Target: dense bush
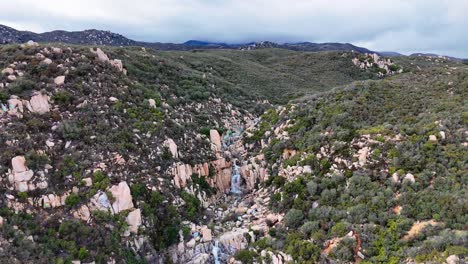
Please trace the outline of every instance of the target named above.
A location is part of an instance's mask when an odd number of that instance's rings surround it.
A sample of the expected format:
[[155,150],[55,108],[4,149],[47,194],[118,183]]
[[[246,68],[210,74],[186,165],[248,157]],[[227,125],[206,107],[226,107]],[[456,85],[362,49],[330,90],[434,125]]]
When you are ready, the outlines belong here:
[[301,224],[304,217],[302,210],[292,209],[288,211],[284,218],[286,226],[293,228],[297,227]]

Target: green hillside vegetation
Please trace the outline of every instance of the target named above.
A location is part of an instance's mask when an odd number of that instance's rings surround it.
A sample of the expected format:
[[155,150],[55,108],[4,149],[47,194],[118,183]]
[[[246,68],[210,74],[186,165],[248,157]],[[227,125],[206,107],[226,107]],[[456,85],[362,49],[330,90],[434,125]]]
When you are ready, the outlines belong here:
[[136,74],[147,67],[148,70],[156,64],[162,64],[179,69],[183,75],[200,77],[206,72],[206,77],[214,83],[217,91],[232,103],[236,105],[245,105],[250,108],[254,107],[248,104],[254,99],[262,100],[266,99],[273,103],[285,103],[290,99],[295,98],[307,93],[325,91],[334,86],[346,84],[356,80],[372,79],[374,75],[352,66],[351,59],[354,53],[346,52],[300,52],[278,49],[265,49],[250,51],[222,50],[198,50],[187,52],[166,51],[162,52],[147,51],[143,53],[140,48],[115,50],[116,54],[127,55],[128,59],[124,59],[125,65],[130,65],[129,70],[131,74],[134,69]]
[[[285,218],[286,229],[278,230],[273,234],[257,242],[257,247],[284,250],[301,263],[312,263],[321,259],[321,248],[315,247],[333,238],[342,237],[352,230],[360,236],[362,253],[365,257],[362,263],[400,263],[409,256],[420,262],[432,261],[439,263],[452,254],[468,254],[466,247],[468,214],[467,200],[468,160],[466,141],[467,126],[468,69],[457,63],[458,69],[445,66],[433,67],[388,78],[384,80],[359,82],[322,94],[303,98],[286,107],[289,111],[275,118],[277,123],[271,124],[271,114],[263,117],[272,129],[289,119],[291,126],[287,128],[290,140],[274,140],[264,152],[271,164],[280,162],[283,148],[294,149],[309,156],[297,156],[284,161],[285,165],[310,165],[313,173],[300,176],[289,182],[278,181],[273,168],[273,175],[267,184],[279,187],[280,192],[275,192],[271,198],[271,208],[286,213]],[[369,144],[371,150],[369,160],[364,167],[348,166],[336,162],[335,158],[356,162],[356,140],[367,134],[372,140]],[[355,260],[356,239],[347,237],[328,253],[330,257],[341,263]],[[415,237],[407,240],[402,239],[415,222],[433,220],[441,224],[428,227]],[[320,153],[322,147],[331,152],[328,156],[317,158],[315,153]],[[404,178],[407,173],[414,175],[415,183]],[[392,174],[397,174],[401,181],[392,181]],[[332,164],[336,164],[341,172],[331,170]],[[395,206],[401,206],[401,213],[394,213]],[[428,140],[431,135],[436,136],[437,141]],[[397,134],[402,139],[394,140]],[[324,131],[331,132],[324,136]]]
[[[227,131],[226,120],[239,123],[261,116],[261,122],[239,143],[254,154],[263,152],[271,178],[260,186],[271,189],[270,210],[285,214],[285,218],[265,235],[255,230],[256,239],[248,248],[238,252],[235,257],[247,263],[261,258],[260,249],[285,252],[301,263],[334,260],[341,264],[356,260],[356,239],[347,235],[351,230],[360,237],[363,263],[399,263],[409,258],[422,262],[440,262],[449,255],[467,256],[467,169],[468,71],[463,63],[419,57],[394,58],[405,73],[380,79],[375,72],[358,69],[351,61],[357,54],[349,52],[299,52],[282,49],[165,51],[145,50],[139,47],[100,47],[110,58],[122,60],[126,75],[107,62],[100,62],[88,46],[54,44],[26,47],[11,45],[0,46],[0,70],[12,66],[16,80],[8,80],[8,74],[0,74],[0,83],[10,84],[0,89],[0,103],[11,109],[6,101],[16,97],[26,104],[35,91],[50,97],[51,110],[41,114],[26,109],[18,116],[2,111],[0,117],[0,218],[0,263],[69,263],[73,260],[101,263],[113,259],[118,263],[152,263],[159,260],[170,261],[168,248],[192,240],[190,224],[210,225],[217,205],[205,210],[200,197],[217,195],[218,190],[207,183],[217,172],[211,163],[206,178],[197,174],[187,175],[187,189],[174,187],[173,164],[197,165],[219,159],[211,147],[210,130]],[[142,224],[135,234],[128,235],[127,210],[116,214],[98,210],[92,211],[89,221],[83,221],[72,215],[97,194],[105,193],[111,203],[113,198],[109,188],[124,181],[128,183],[134,208],[141,210]],[[23,155],[28,169],[35,171],[34,180],[45,179],[47,187],[20,192],[11,182],[12,158]],[[289,178],[279,176],[280,171],[295,165],[310,166],[312,172]],[[37,204],[45,194],[66,195],[62,206],[52,207]],[[408,239],[403,239],[414,223],[431,220],[437,223]],[[366,165],[358,165],[360,144],[370,147]],[[324,242],[342,238],[330,252],[324,253]],[[284,161],[282,154],[286,148],[300,153]],[[287,136],[281,139],[275,137],[274,130],[282,125]],[[141,236],[145,238],[139,253],[132,247]],[[178,148],[174,156],[166,143],[171,138]],[[235,225],[239,215],[231,214],[225,220]],[[46,53],[43,48],[60,47],[63,51]],[[54,84],[56,76],[66,76],[64,84]],[[44,52],[52,62],[47,64],[37,55]],[[262,138],[267,146],[261,149]]]

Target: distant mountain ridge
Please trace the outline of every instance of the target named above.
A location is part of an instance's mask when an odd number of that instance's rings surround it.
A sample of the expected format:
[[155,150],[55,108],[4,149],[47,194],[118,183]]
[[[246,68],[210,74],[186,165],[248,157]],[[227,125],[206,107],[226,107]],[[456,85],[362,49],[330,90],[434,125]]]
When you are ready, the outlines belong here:
[[287,43],[281,44],[268,41],[244,43],[242,44],[232,44],[195,40],[190,40],[186,42],[178,44],[174,43],[146,42],[132,40],[122,35],[108,31],[98,30],[94,29],[81,31],[75,31],[71,32],[62,30],[58,30],[42,33],[36,33],[28,31],[20,31],[4,25],[0,25],[0,44],[23,43],[32,40],[38,42],[58,42],[74,44],[100,45],[117,46],[140,46],[160,50],[182,50],[205,49],[236,49],[249,50],[267,48],[280,48],[298,51],[354,51],[362,53],[373,53],[373,51],[347,43],[313,43],[309,42]]

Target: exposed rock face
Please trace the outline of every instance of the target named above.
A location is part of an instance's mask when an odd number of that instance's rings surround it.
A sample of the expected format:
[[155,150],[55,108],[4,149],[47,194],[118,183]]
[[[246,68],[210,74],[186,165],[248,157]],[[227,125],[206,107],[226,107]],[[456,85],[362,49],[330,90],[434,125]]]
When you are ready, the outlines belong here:
[[415,178],[413,174],[409,173],[408,172],[405,176],[404,180],[406,180],[412,183],[416,182],[415,181]]
[[54,79],[54,83],[59,86],[62,85],[64,85],[65,80],[65,76],[59,76]]
[[29,40],[25,45],[29,47],[35,47],[39,46],[39,44],[31,40]]
[[47,65],[51,64],[52,62],[52,60],[48,58],[45,58],[44,61],[43,59],[41,63]]
[[112,206],[114,213],[118,213],[125,210],[134,208],[133,207],[132,197],[131,194],[130,189],[126,182],[124,181],[118,184],[111,187],[110,190],[112,194],[115,199],[115,201],[112,205]]
[[210,132],[210,139],[213,144],[213,149],[216,151],[221,151],[221,138],[218,131],[213,129],[211,129]]
[[105,53],[99,48],[98,48],[95,50],[91,48],[91,52],[92,52],[98,56],[98,60],[105,63],[109,63],[120,72],[124,72],[125,73],[123,66],[122,61],[118,59],[110,60],[106,53]]
[[212,240],[212,233],[210,229],[206,227],[203,227],[202,230],[202,234],[203,240],[204,242],[208,242]]
[[[264,156],[265,155],[261,154],[251,158],[248,162],[244,162],[240,168],[240,173],[245,182],[246,190],[253,190],[257,182],[261,182],[265,181],[268,177],[268,173],[266,169],[266,163],[264,160]],[[260,163],[256,162],[259,161]]]
[[297,153],[297,151],[296,150],[288,149],[284,149],[283,151],[283,155],[282,155],[285,160],[290,158],[296,155]]
[[120,72],[124,71],[123,70],[123,66],[122,61],[118,59],[115,59],[111,61],[110,60],[110,64]]
[[65,203],[66,198],[69,196],[69,193],[66,193],[62,195],[51,194],[43,195],[39,201],[39,205],[43,207],[44,208],[56,208],[64,205]]
[[353,58],[352,61],[354,65],[363,69],[375,68],[379,70],[378,72],[381,77],[398,73],[402,73],[404,71],[401,68],[396,66],[390,59],[386,59],[382,58],[375,53],[371,54],[366,53],[366,54],[358,56],[360,57],[358,58]]
[[37,92],[36,93],[35,92],[28,103],[27,101],[26,107],[32,112],[42,114],[50,111],[49,98],[50,97],[41,93]]
[[141,213],[140,209],[137,209],[129,213],[126,219],[127,224],[128,223],[130,232],[136,233],[138,232],[138,228],[142,223],[141,217]]
[[91,48],[90,50],[98,56],[98,60],[102,61],[103,62],[108,62],[109,60],[108,56],[99,48],[98,48],[95,50]]
[[10,182],[10,183],[14,184],[14,186],[17,191],[24,192],[28,190],[28,181],[33,177],[34,173],[33,171],[28,169],[25,164],[26,160],[25,160],[24,156],[16,156],[11,160],[12,166],[12,173],[9,178]]
[[370,149],[367,147],[365,147],[361,149],[358,152],[358,157],[359,163],[362,167],[363,166],[366,164],[367,159]]
[[448,264],[460,264],[461,262],[460,263],[460,258],[458,256],[454,255],[449,255],[451,256],[447,257],[446,262]]
[[248,233],[248,229],[235,229],[235,230],[225,233],[219,238],[219,242],[226,248],[230,248],[235,250],[235,251],[243,249],[247,246],[247,242],[245,236],[243,234]]
[[106,193],[102,192],[99,192],[92,197],[90,203],[90,209],[93,211],[97,210],[104,211],[111,211],[111,205]]
[[8,114],[10,115],[17,116],[21,116],[21,114],[23,111],[23,102],[15,97],[13,97],[8,100]]
[[79,209],[74,212],[73,211],[73,216],[78,219],[80,219],[84,221],[88,221],[90,219],[91,215],[90,211],[87,205],[82,205]]
[[408,234],[403,237],[403,240],[410,240],[416,236],[426,227],[430,225],[433,226],[441,225],[442,224],[433,220],[428,220],[430,221],[426,221],[418,222],[414,223],[410,230],[409,229]]
[[206,253],[203,253],[196,255],[193,259],[186,263],[189,264],[204,264],[209,262],[210,256],[210,255]]
[[[178,163],[174,164],[171,170],[174,177],[174,185],[178,188],[183,188],[187,185],[187,181],[191,180],[191,176],[195,173],[202,177],[206,177],[206,181],[211,185],[209,186],[216,188],[222,192],[229,193],[230,189],[230,185],[232,173],[232,163],[225,160],[225,158],[220,158],[216,160],[209,163],[198,164],[192,167],[192,166],[188,164]],[[215,175],[209,178],[209,170],[210,164],[215,170]]]
[[153,99],[149,99],[148,102],[150,106],[150,107],[155,108],[156,108],[156,101]]
[[14,69],[8,67],[4,69],[3,69],[1,73],[4,74],[13,75],[14,73]]
[[178,154],[178,149],[176,144],[173,139],[169,138],[164,143],[165,146],[168,147],[173,157],[177,159],[179,155]]

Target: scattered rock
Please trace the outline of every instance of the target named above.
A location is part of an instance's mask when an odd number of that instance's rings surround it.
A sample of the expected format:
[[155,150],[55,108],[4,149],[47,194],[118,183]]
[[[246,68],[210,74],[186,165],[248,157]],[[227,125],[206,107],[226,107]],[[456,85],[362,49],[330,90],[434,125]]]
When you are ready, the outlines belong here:
[[48,65],[52,63],[52,60],[48,58],[44,58],[46,59],[42,60],[41,64],[43,64]]
[[91,48],[90,50],[98,56],[98,60],[102,61],[103,62],[108,62],[109,60],[108,56],[99,48],[95,49],[97,50],[95,52],[94,49]]
[[9,75],[7,78],[8,81],[14,81],[18,78],[14,75]]
[[153,99],[149,99],[148,102],[150,106],[150,107],[155,108],[156,108],[156,101]]
[[204,242],[208,242],[212,240],[212,233],[210,229],[206,227],[203,227],[201,231],[202,233],[203,240]]
[[38,43],[31,40],[29,40],[25,45],[29,47],[37,47],[40,45]]
[[415,181],[414,175],[410,174],[412,173],[407,173],[404,178],[404,180],[406,180],[412,183],[416,182]]
[[458,256],[454,255],[449,255],[451,256],[447,257],[446,262],[448,264],[460,264],[460,260]]
[[128,222],[129,227],[129,231],[133,233],[138,233],[138,229],[139,227],[142,223],[141,217],[141,213],[140,209],[136,209],[129,213],[126,219],[127,224]]
[[90,219],[91,215],[90,211],[87,205],[82,205],[78,210],[73,213],[73,216],[78,219],[80,219],[84,221],[88,221]]
[[26,162],[24,156],[16,156],[11,160],[12,166],[12,173],[9,178],[10,182],[10,183],[14,184],[16,190],[21,191],[19,192],[24,192],[28,190],[28,181],[33,177],[34,173],[33,171],[28,169],[25,164]]
[[112,186],[110,189],[112,195],[115,199],[115,201],[112,205],[112,207],[114,211],[114,213],[118,213],[125,210],[131,209],[135,206],[133,206],[132,198],[129,187],[125,181],[123,181],[116,185]]
[[446,138],[446,133],[444,131],[440,131],[439,133],[441,137],[442,140],[445,140]]
[[14,69],[8,67],[8,68],[3,69],[1,73],[4,74],[13,75],[14,73]]
[[164,143],[164,144],[170,151],[173,157],[177,159],[179,155],[178,154],[178,148],[176,144],[173,139],[169,138]]
[[221,151],[221,138],[218,131],[214,129],[211,129],[210,132],[210,139],[211,141],[214,145],[214,150],[217,151]]
[[111,61],[110,60],[110,64],[120,72],[124,71],[123,70],[123,66],[122,61],[118,59],[115,59]]
[[43,114],[50,111],[49,98],[50,97],[39,92],[35,92],[28,103],[27,102],[26,107],[32,112],[42,114]]
[[62,85],[64,85],[65,80],[65,76],[59,76],[54,79],[54,83],[59,86]]

